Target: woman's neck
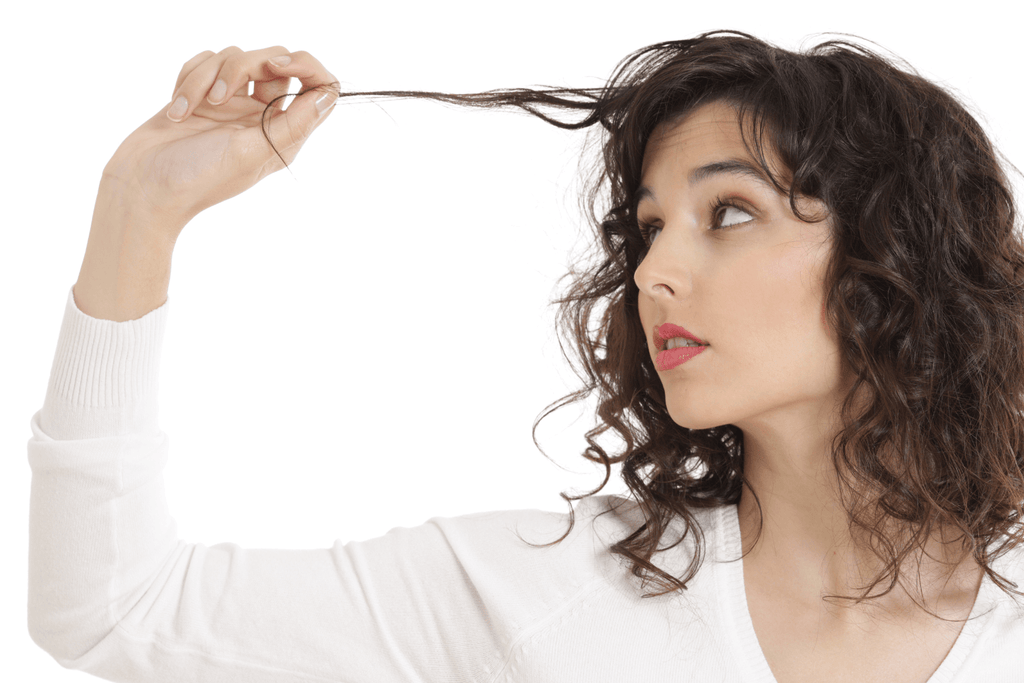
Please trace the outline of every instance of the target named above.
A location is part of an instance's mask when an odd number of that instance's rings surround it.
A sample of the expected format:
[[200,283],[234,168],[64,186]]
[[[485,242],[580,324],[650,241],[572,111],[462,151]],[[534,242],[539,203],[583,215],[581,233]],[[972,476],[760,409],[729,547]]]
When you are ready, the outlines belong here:
[[[884,562],[872,552],[866,540],[854,541],[848,528],[847,515],[838,498],[824,487],[796,490],[791,481],[786,485],[755,485],[764,515],[760,538],[754,543],[758,530],[758,507],[748,489],[744,488],[738,511],[744,554],[744,573],[770,579],[773,589],[809,606],[820,603],[825,595],[859,595],[884,568]],[[917,548],[901,563],[899,581],[885,597],[863,603],[860,608],[892,615],[922,612],[915,601],[937,614],[962,614],[965,603],[972,606],[983,578],[983,570],[968,552],[965,556],[955,533],[947,528],[933,532],[923,549]],[[888,589],[891,578],[884,578],[868,594],[876,595]],[[852,601],[835,601],[837,605],[852,605]],[[889,530],[902,528],[892,523]]]

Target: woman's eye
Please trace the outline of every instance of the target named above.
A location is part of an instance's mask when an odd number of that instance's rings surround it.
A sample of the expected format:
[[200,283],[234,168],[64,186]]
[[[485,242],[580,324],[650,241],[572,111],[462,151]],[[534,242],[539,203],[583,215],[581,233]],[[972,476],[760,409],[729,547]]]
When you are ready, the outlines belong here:
[[[721,227],[727,227],[733,225],[740,224],[752,219],[749,213],[733,206],[725,206],[722,215]],[[742,219],[734,220],[730,222],[728,218],[730,210],[742,217],[745,215],[746,219]]]
[[[712,223],[708,229],[712,231],[726,228],[745,223],[754,219],[752,215],[747,211],[735,206],[718,202],[717,206],[713,205],[710,209],[712,216]],[[653,243],[662,228],[649,226],[644,222],[640,221],[642,227],[641,232],[645,233],[648,243]]]

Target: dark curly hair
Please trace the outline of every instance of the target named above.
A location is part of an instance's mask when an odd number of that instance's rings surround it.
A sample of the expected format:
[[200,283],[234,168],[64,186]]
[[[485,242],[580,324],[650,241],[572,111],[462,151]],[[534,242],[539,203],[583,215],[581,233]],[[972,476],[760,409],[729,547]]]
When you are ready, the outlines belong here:
[[[698,106],[718,101],[731,104],[754,135],[744,143],[799,219],[798,196],[820,199],[832,217],[832,246],[825,277],[826,311],[854,383],[842,404],[842,430],[832,442],[832,457],[851,526],[868,534],[884,568],[859,596],[826,596],[858,602],[886,595],[897,583],[903,562],[941,526],[960,529],[963,558],[969,553],[1003,591],[1024,596],[990,564],[1024,541],[1024,357],[1024,242],[1015,229],[1015,203],[1004,169],[982,127],[953,94],[866,48],[844,40],[830,40],[797,54],[738,31],[711,31],[691,39],[656,43],[626,56],[604,88],[505,89],[466,95],[411,91],[343,92],[343,96],[419,97],[474,107],[518,107],[560,128],[581,129],[600,124],[602,155],[591,171],[583,202],[596,231],[597,260],[582,272],[570,266],[571,286],[560,304],[558,326],[582,360],[584,388],[548,405],[533,427],[552,411],[598,392],[598,426],[586,433],[584,457],[607,468],[603,483],[579,497],[560,494],[570,505],[569,530],[548,546],[566,539],[575,522],[571,501],[597,494],[609,481],[612,463],[622,463],[622,478],[636,498],[647,522],[609,549],[631,560],[631,573],[664,589],[649,598],[685,588],[703,563],[703,535],[691,511],[738,503],[745,483],[743,432],[732,424],[693,430],[673,423],[640,320],[634,274],[648,247],[638,228],[635,201],[646,143],[658,124],[679,120]],[[697,551],[684,578],[673,577],[650,562],[669,523],[678,515],[695,534]],[[611,428],[626,442],[621,452],[609,456],[595,439]],[[763,150],[772,150],[784,167],[785,177],[774,176]],[[890,588],[876,597],[867,594],[886,578]],[[578,120],[557,119],[550,111],[575,112]],[[913,533],[887,534],[893,520]],[[862,405],[853,400],[861,390],[869,399]]]

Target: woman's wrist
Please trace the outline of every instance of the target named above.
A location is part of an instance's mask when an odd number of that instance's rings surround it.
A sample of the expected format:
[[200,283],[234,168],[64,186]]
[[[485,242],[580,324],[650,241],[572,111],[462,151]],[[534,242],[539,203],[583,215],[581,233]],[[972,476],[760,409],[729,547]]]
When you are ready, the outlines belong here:
[[90,234],[78,280],[73,290],[76,306],[84,313],[94,318],[121,322],[140,318],[166,303],[174,243],[183,226],[172,224],[146,210],[144,202],[102,181],[97,197]]

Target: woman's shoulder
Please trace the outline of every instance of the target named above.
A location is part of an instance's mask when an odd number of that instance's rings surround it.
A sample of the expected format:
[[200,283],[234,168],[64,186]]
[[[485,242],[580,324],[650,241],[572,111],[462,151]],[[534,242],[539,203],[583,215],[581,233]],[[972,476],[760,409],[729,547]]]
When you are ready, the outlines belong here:
[[[634,534],[648,522],[647,514],[636,500],[622,494],[588,496],[573,502],[571,529],[569,508],[561,512],[538,509],[508,509],[477,512],[451,517],[434,517],[416,529],[396,529],[388,534],[394,541],[419,547],[418,553],[428,563],[445,562],[484,573],[493,580],[507,580],[525,592],[538,591],[549,597],[575,595],[587,585],[594,590],[630,590],[623,582],[632,582],[630,558],[612,550],[612,546]],[[689,565],[693,557],[697,532],[706,543],[705,556],[717,547],[722,518],[720,508],[696,508],[690,513],[700,530],[688,528],[677,515],[670,516],[651,562],[666,571],[678,573]]]
[[[561,512],[538,509],[509,509],[478,512],[451,517],[433,517],[425,524],[446,536],[449,542],[459,545],[460,539],[472,544],[475,551],[505,560],[525,560],[536,554],[552,562],[564,563],[573,556],[581,560],[591,560],[596,552],[606,554],[609,547],[629,536],[648,523],[648,515],[635,499],[619,494],[591,495],[573,502],[571,521],[568,509]],[[712,537],[717,530],[718,508],[701,508],[691,511],[704,537]],[[669,515],[665,535],[673,540],[686,529],[678,515]],[[692,532],[687,535],[687,541],[693,538]]]

